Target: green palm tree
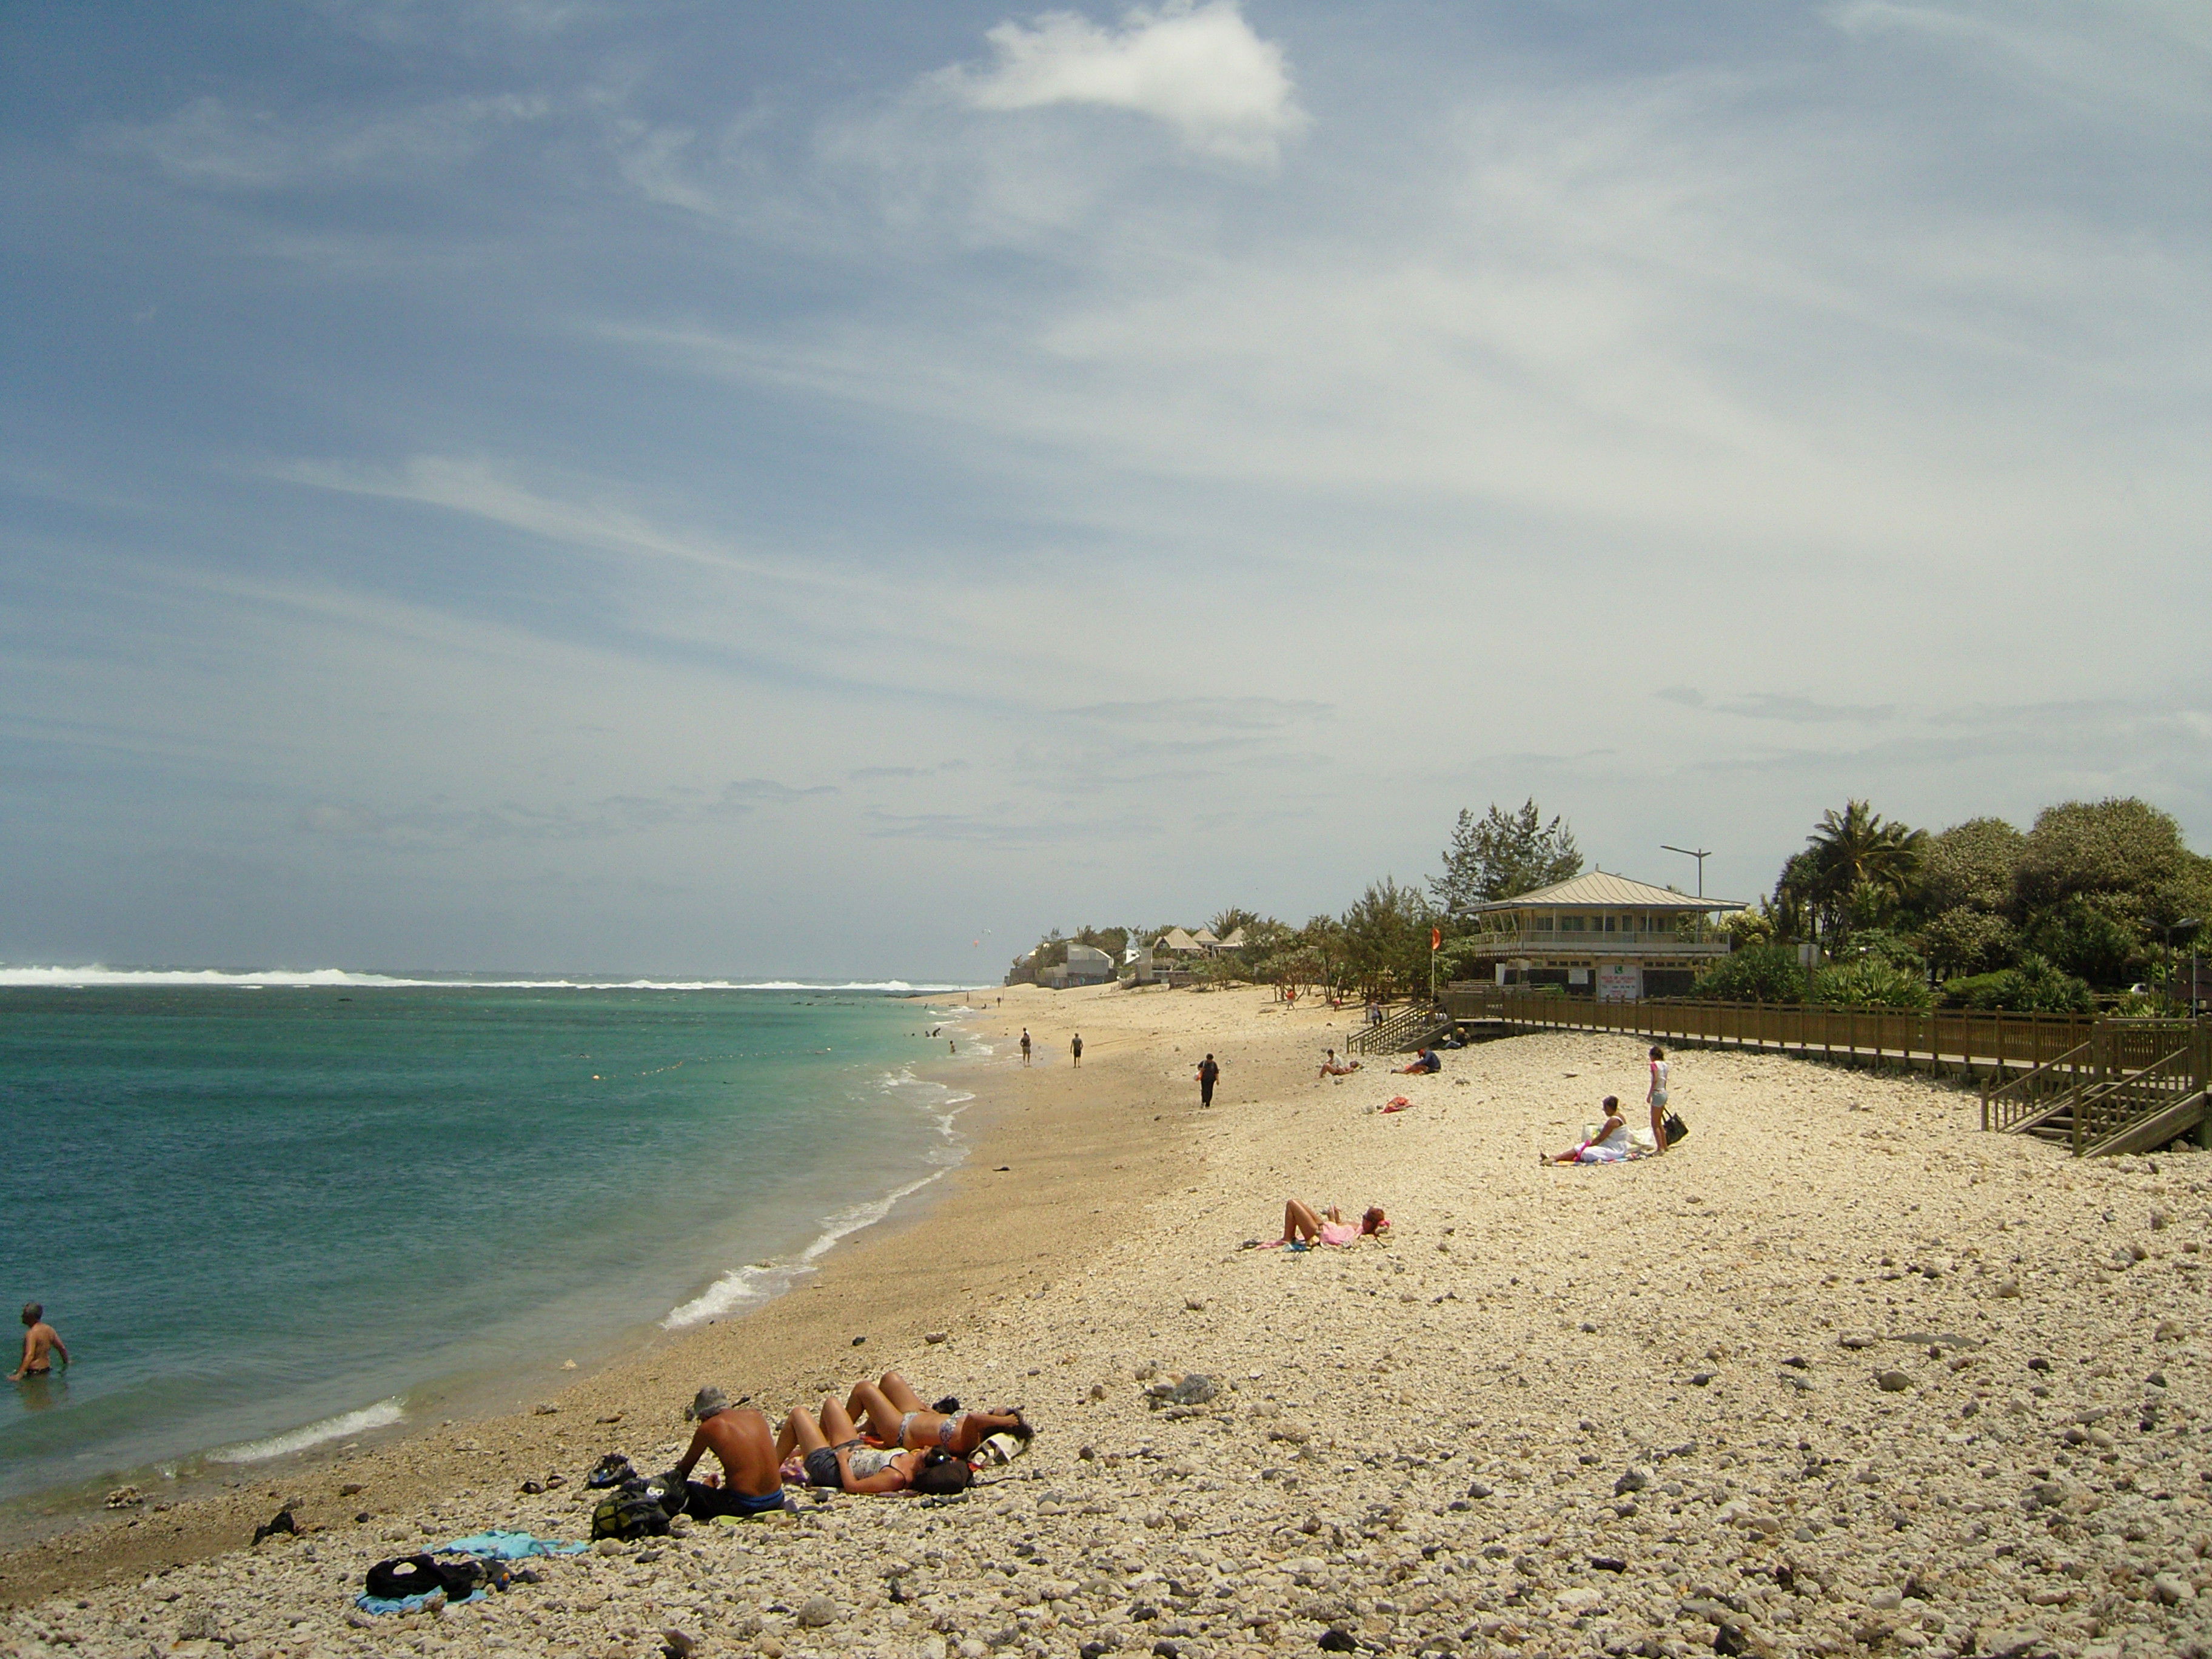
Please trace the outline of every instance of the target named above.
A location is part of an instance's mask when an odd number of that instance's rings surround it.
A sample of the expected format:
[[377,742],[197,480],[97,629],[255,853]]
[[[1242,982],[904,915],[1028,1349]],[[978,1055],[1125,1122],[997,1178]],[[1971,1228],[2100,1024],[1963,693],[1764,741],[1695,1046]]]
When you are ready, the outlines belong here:
[[1899,902],[1908,899],[1916,884],[1927,832],[1881,817],[1866,800],[1850,799],[1843,811],[1826,810],[1809,840],[1802,861],[1792,860],[1799,891],[1795,895],[1813,912],[1820,935],[1832,937],[1847,913],[1853,892],[1864,885]]

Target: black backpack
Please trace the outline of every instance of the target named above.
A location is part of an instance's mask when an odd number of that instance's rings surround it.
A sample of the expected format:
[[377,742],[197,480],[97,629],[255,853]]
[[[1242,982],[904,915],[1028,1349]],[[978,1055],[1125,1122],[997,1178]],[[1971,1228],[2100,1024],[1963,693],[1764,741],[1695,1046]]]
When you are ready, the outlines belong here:
[[627,1540],[668,1534],[670,1517],[682,1512],[689,1498],[684,1480],[672,1474],[624,1481],[593,1508],[591,1534],[594,1540],[607,1538]]
[[472,1559],[441,1563],[426,1553],[378,1562],[367,1571],[365,1589],[372,1598],[397,1599],[443,1591],[450,1602],[462,1601],[490,1581],[491,1572],[483,1562]]

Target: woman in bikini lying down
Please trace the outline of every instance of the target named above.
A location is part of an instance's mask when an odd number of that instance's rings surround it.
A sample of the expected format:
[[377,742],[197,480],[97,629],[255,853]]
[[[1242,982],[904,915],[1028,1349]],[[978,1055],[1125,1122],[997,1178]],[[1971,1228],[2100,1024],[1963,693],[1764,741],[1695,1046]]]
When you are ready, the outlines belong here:
[[1290,1247],[1299,1250],[1318,1244],[1344,1246],[1388,1230],[1389,1224],[1382,1207],[1370,1206],[1358,1222],[1346,1222],[1337,1206],[1319,1212],[1295,1198],[1285,1201],[1284,1233],[1280,1238],[1267,1243],[1266,1248]]
[[943,1449],[963,1459],[970,1456],[994,1433],[1006,1432],[1025,1441],[1034,1433],[1018,1410],[988,1412],[955,1410],[948,1414],[927,1407],[900,1374],[890,1370],[877,1382],[860,1382],[853,1388],[844,1407],[848,1417],[863,1422],[869,1437],[882,1445],[912,1449]]
[[964,1458],[942,1449],[908,1450],[868,1446],[844,1407],[833,1399],[825,1399],[817,1415],[793,1407],[779,1433],[776,1447],[786,1480],[854,1494],[888,1494],[903,1492],[945,1494],[966,1490],[974,1473]]

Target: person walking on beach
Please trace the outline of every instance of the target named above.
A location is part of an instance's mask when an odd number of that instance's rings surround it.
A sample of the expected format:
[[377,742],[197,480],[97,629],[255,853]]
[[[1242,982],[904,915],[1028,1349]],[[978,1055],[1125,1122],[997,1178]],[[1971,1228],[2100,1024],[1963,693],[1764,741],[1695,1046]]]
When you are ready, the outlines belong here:
[[11,1382],[49,1375],[52,1368],[52,1356],[58,1353],[64,1368],[70,1362],[69,1352],[55,1329],[45,1322],[42,1304],[33,1301],[23,1305],[21,1320],[26,1329],[22,1358],[18,1366],[6,1379]]
[[1072,1066],[1076,1068],[1079,1068],[1084,1046],[1079,1032],[1073,1036],[1071,1042]]
[[1651,1128],[1657,1152],[1662,1154],[1667,1151],[1668,1139],[1665,1126],[1668,1093],[1669,1066],[1660,1046],[1653,1045],[1649,1049],[1649,1065],[1650,1078],[1647,1096]]
[[1021,1034],[1019,1043],[1022,1066],[1028,1066],[1031,1062],[1032,1039],[1027,1029],[1024,1028]]
[[1197,1079],[1200,1085],[1202,1107],[1211,1107],[1215,1086],[1220,1075],[1220,1069],[1212,1054],[1208,1053],[1197,1070]]
[[[688,1449],[672,1473],[686,1480],[685,1513],[705,1521],[726,1515],[741,1517],[783,1508],[781,1458],[764,1414],[757,1410],[732,1408],[720,1389],[709,1385],[699,1389],[689,1413],[698,1425]],[[704,1454],[712,1450],[723,1469],[719,1488],[689,1480],[690,1473]]]

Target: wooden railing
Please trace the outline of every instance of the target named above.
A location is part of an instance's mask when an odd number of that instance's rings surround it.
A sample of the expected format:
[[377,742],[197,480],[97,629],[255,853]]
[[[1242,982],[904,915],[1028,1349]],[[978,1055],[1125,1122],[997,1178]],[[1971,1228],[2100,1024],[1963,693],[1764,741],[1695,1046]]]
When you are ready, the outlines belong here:
[[1895,1059],[1907,1064],[2005,1076],[2051,1064],[2089,1040],[2097,1023],[2092,1015],[1957,1011],[1915,1012],[1796,1004],[1758,1004],[1664,1000],[1612,1003],[1519,989],[1462,983],[1449,988],[1443,999],[1449,1012],[1462,1021],[1501,1023],[1522,1029],[1619,1032],[1677,1044],[1735,1046],[1847,1059]]
[[1395,1053],[1434,1035],[1449,1024],[1449,1016],[1439,1012],[1434,1006],[1416,1001],[1380,1023],[1362,1027],[1348,1041],[1348,1048],[1363,1053]]
[[2061,1098],[2081,1086],[2085,1077],[2094,1075],[2094,1042],[2081,1044],[2049,1062],[2014,1079],[1983,1089],[1981,1127],[1984,1131],[2006,1131],[2054,1109]]
[[2129,1127],[2201,1093],[2206,1085],[2194,1045],[2185,1042],[2162,1059],[2126,1074],[2086,1087],[2072,1102],[2071,1146],[2075,1157],[2091,1152]]

